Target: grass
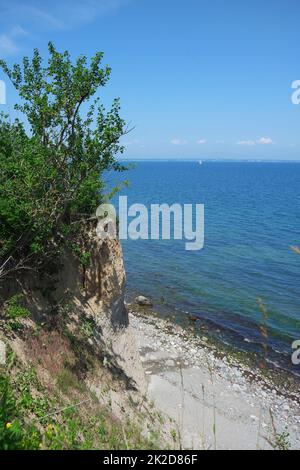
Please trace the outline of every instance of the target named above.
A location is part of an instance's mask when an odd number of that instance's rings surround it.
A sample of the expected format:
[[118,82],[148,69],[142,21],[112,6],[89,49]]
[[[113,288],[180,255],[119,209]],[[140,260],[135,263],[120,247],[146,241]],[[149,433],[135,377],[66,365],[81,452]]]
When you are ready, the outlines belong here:
[[[47,449],[51,450],[74,449],[104,449],[111,450],[134,449],[155,449],[159,447],[160,433],[154,429],[150,430],[148,437],[145,437],[139,423],[131,421],[128,417],[123,423],[113,418],[110,411],[97,406],[98,412],[84,408],[80,410],[78,406],[72,405],[53,413],[48,413],[53,406],[58,406],[58,402],[47,395],[45,389],[38,398],[33,396],[33,388],[28,381],[31,374],[24,373],[20,374],[17,381],[18,389],[16,394],[9,377],[2,373],[0,379],[0,449]],[[27,420],[30,413],[31,419]]]
[[8,318],[12,320],[14,320],[27,317],[30,315],[30,311],[26,308],[22,306],[22,302],[23,296],[20,294],[16,295],[15,295],[9,299],[6,303],[5,308],[5,313]]
[[269,442],[274,449],[277,450],[282,450],[287,451],[291,449],[290,436],[289,431],[288,433],[287,426],[280,434],[277,430],[274,416],[271,410],[269,410],[271,421],[273,432],[273,438]]
[[71,389],[76,390],[80,392],[83,392],[86,388],[84,384],[80,382],[76,375],[66,366],[61,371],[57,377],[56,382],[57,385],[60,391],[65,394],[69,393]]
[[[113,417],[110,406],[106,407],[100,404],[93,393],[88,390],[85,384],[80,382],[76,376],[67,365],[57,375],[55,389],[48,390],[40,381],[36,370],[32,365],[25,370],[20,362],[14,359],[0,369],[0,449],[47,449],[51,450],[92,449],[120,450],[129,449],[156,449],[161,447],[161,442],[160,432],[153,426],[145,433],[146,414],[133,412],[134,420],[125,415],[122,421]],[[80,402],[72,403],[74,390],[78,393]],[[123,410],[128,413],[131,405],[128,399],[128,409]]]
[[290,450],[291,448],[290,440],[290,435],[287,430],[286,428],[285,430],[280,433],[276,433],[274,437],[274,449],[279,450]]
[[23,330],[23,325],[21,320],[30,316],[30,312],[23,304],[24,299],[22,294],[18,294],[13,296],[5,302],[0,317],[4,322],[4,328],[11,332],[17,332]]
[[88,338],[90,338],[93,336],[94,332],[95,324],[94,326],[94,321],[89,319],[85,319],[82,323],[81,329],[80,330],[83,335]]
[[[163,421],[161,415],[153,417],[148,404],[142,407],[140,399],[134,400],[131,393],[127,393],[124,383],[119,377],[103,366],[102,349],[91,345],[86,340],[93,336],[95,325],[91,319],[82,316],[72,324],[77,327],[70,332],[67,327],[73,310],[68,304],[62,313],[59,309],[53,323],[37,324],[26,326],[21,320],[29,316],[30,312],[24,306],[22,296],[13,296],[4,306],[1,317],[0,329],[7,341],[7,364],[0,367],[0,449],[46,449],[53,450],[92,449],[120,450],[129,449],[155,449],[162,448],[161,430]],[[114,417],[111,394],[112,389],[119,394],[122,404],[122,420]],[[98,395],[89,389],[85,378],[92,377],[95,373],[102,392],[106,391],[108,396]],[[11,350],[10,339],[18,337],[19,327],[23,334],[19,336],[22,358],[18,358]],[[25,347],[29,336],[33,338],[34,350]]]

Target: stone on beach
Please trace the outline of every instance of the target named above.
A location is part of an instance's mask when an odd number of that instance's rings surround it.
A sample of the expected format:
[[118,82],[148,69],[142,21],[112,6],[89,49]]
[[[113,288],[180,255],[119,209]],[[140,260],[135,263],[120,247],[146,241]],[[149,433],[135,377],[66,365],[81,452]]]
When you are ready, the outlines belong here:
[[144,296],[141,295],[137,297],[136,298],[135,300],[137,304],[141,306],[145,306],[152,307],[153,305],[153,304],[150,299]]

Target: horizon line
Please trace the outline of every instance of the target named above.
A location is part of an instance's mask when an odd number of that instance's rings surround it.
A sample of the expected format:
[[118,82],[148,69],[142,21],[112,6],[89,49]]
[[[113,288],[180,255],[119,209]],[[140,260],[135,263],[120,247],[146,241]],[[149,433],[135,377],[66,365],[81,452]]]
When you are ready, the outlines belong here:
[[217,159],[200,159],[194,158],[192,159],[176,158],[127,158],[122,157],[117,160],[124,162],[133,161],[141,162],[146,161],[151,162],[149,161],[162,162],[187,162],[216,163],[220,162],[229,163],[300,163],[300,159],[259,159],[248,159],[250,160],[242,159],[221,159],[223,158]]

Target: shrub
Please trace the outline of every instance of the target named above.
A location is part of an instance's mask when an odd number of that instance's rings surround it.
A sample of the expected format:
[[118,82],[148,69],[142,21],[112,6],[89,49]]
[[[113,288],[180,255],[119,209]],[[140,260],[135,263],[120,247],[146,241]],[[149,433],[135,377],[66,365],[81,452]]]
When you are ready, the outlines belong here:
[[[1,59],[0,66],[18,91],[20,100],[15,106],[29,124],[29,129],[17,119],[11,123],[8,116],[0,113],[0,279],[24,271],[52,269],[57,265],[62,247],[68,238],[76,243],[84,226],[104,197],[103,173],[109,170],[120,171],[126,169],[116,161],[117,154],[124,151],[118,140],[126,131],[124,122],[119,115],[120,105],[117,99],[107,113],[95,95],[99,88],[104,87],[109,79],[111,71],[108,66],[101,66],[103,53],[96,53],[89,63],[85,56],[80,56],[73,62],[67,51],[61,53],[49,42],[49,55],[47,63],[43,63],[40,52],[36,49],[31,60],[25,56],[22,65],[16,64],[11,68]],[[88,255],[83,253],[81,262],[88,263]]]

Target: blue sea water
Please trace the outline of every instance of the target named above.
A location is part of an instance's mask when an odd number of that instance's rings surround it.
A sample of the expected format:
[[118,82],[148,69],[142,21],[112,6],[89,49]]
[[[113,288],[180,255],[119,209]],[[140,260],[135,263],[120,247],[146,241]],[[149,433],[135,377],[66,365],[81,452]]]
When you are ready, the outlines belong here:
[[203,251],[185,252],[184,241],[122,240],[127,276],[127,285],[130,290],[150,296],[157,301],[162,298],[167,306],[178,309],[184,316],[188,312],[228,334],[229,340],[241,345],[252,344],[259,345],[262,341],[261,331],[262,315],[257,303],[257,297],[261,298],[269,313],[268,326],[270,348],[284,358],[286,365],[291,364],[291,343],[300,338],[300,257],[289,248],[293,245],[300,245],[300,163],[253,163],[205,162],[201,165],[197,162],[152,162],[137,162],[126,176],[130,182],[130,187],[122,190],[122,195],[128,195],[128,204],[142,203],[149,207],[154,203],[189,203],[205,205],[205,245]]

